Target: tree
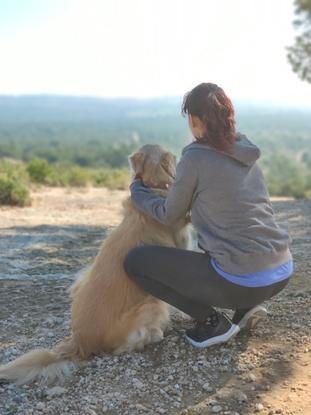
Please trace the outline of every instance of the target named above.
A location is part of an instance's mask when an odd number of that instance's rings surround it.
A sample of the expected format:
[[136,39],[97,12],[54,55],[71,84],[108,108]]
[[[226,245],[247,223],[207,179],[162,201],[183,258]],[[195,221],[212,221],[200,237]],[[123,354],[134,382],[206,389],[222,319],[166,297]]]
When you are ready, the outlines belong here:
[[295,14],[297,15],[297,19],[293,23],[299,33],[296,37],[294,45],[287,48],[288,52],[287,57],[291,65],[293,70],[301,79],[311,83],[311,0],[295,0]]

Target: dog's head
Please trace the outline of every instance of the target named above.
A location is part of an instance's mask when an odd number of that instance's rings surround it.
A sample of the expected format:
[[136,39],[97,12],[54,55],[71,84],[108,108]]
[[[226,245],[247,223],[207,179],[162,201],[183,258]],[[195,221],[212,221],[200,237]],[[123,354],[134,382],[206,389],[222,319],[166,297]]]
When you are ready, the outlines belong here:
[[164,150],[161,146],[148,144],[143,146],[136,152],[129,157],[130,166],[132,167],[133,177],[140,177],[146,186],[157,189],[167,189],[174,181],[176,169],[176,157],[170,152]]

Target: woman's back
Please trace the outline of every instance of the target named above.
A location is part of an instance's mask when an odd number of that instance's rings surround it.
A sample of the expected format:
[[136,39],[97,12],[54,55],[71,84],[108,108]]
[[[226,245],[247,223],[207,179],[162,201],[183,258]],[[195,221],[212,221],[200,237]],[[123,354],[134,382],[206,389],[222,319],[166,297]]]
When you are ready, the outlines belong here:
[[183,171],[179,171],[179,176],[188,175],[188,180],[196,184],[191,203],[191,212],[192,222],[198,233],[199,246],[213,256],[224,270],[229,270],[233,273],[243,274],[277,266],[291,258],[288,248],[289,240],[287,233],[278,227],[274,220],[268,193],[261,170],[256,162],[260,155],[260,150],[243,135],[238,134],[231,155],[213,149],[207,145],[195,141],[184,148],[181,163]]

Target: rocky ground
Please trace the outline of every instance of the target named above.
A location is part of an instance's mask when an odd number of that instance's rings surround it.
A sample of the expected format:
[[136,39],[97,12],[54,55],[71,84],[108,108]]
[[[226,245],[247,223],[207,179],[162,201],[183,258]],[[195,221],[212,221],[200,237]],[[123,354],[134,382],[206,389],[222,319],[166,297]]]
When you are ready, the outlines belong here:
[[[142,351],[116,357],[108,354],[94,358],[77,369],[63,384],[18,386],[0,383],[0,415],[51,414],[114,415],[159,414],[186,415],[198,414],[257,415],[288,414],[311,415],[311,399],[309,391],[311,386],[311,268],[311,200],[273,202],[280,225],[290,230],[293,240],[293,250],[296,266],[295,276],[285,290],[268,303],[269,319],[252,333],[240,333],[230,344],[202,350],[194,348],[184,340],[184,330],[191,325],[191,319],[172,308],[172,321],[163,341]],[[69,303],[67,290],[74,279],[93,259],[102,241],[113,226],[118,224],[121,214],[120,203],[126,193],[120,191],[110,192],[104,189],[71,190],[57,189],[40,189],[33,193],[34,205],[25,209],[0,207],[0,362],[4,363],[35,347],[51,347],[69,332]]]

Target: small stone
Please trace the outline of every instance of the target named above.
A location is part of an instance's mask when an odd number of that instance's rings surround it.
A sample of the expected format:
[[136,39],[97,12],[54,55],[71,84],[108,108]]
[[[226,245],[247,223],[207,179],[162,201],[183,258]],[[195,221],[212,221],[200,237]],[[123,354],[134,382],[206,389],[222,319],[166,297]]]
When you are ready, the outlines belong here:
[[238,402],[246,402],[248,399],[247,395],[244,393],[240,391],[237,391],[236,396],[236,400],[237,398]]
[[135,408],[139,410],[144,410],[145,411],[148,409],[143,405],[138,403],[138,404],[135,405]]
[[144,387],[145,385],[138,379],[137,378],[133,378],[133,383],[134,387],[135,387],[139,389],[145,388]]
[[46,390],[46,395],[50,397],[62,395],[62,394],[66,393],[66,389],[58,386],[56,386],[52,388]]
[[215,405],[211,408],[211,412],[214,413],[218,413],[222,411],[222,407],[219,405]]
[[43,402],[39,402],[36,406],[36,409],[40,411],[44,410],[45,408],[45,404]]
[[256,380],[256,376],[252,373],[250,373],[248,377],[248,378],[251,382],[255,382]]
[[214,391],[213,390],[213,389],[208,382],[207,382],[203,384],[202,387],[205,391],[210,392]]
[[264,408],[264,407],[261,403],[257,403],[255,406],[255,411],[258,412],[262,411]]

